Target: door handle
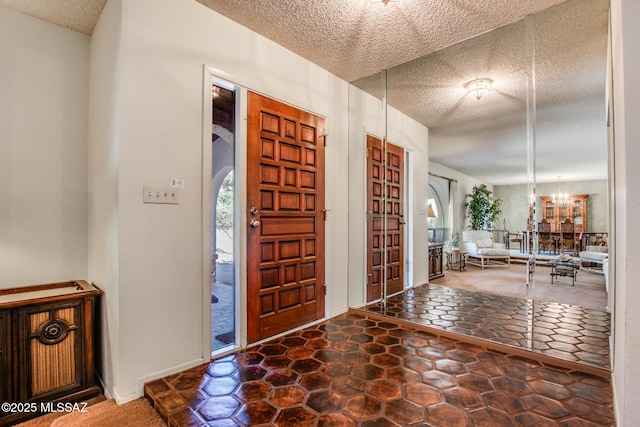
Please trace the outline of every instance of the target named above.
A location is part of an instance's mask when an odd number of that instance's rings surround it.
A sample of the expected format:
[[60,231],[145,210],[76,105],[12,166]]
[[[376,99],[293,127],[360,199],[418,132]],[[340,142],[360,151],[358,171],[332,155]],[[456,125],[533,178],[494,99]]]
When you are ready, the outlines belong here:
[[249,223],[250,227],[254,228],[258,228],[260,225],[260,221],[253,219],[251,219]]
[[256,215],[258,212],[259,211],[257,207],[253,206],[250,209],[250,214],[252,215]]

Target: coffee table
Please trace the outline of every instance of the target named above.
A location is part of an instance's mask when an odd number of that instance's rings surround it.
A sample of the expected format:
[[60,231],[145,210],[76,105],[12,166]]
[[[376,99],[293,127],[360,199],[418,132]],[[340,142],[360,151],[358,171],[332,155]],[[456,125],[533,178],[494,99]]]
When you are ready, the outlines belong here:
[[579,270],[581,266],[581,262],[579,258],[571,258],[567,260],[563,260],[559,258],[549,260],[548,265],[550,265],[552,269],[551,274],[551,283],[554,284],[554,277],[571,277],[572,281],[572,286],[574,286],[576,277]]

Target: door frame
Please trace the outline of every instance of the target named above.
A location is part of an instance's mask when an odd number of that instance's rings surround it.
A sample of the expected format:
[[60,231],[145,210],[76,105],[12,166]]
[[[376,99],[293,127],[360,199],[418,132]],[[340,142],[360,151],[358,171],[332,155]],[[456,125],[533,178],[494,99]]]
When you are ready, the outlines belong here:
[[[305,103],[284,99],[268,92],[254,88],[251,81],[247,81],[246,77],[226,72],[208,64],[202,64],[202,130],[201,224],[201,257],[202,319],[200,326],[202,334],[201,352],[203,363],[208,363],[212,358],[211,319],[210,260],[212,242],[210,238],[211,232],[211,195],[212,185],[211,181],[212,167],[211,160],[212,150],[210,141],[212,108],[209,101],[211,94],[211,79],[217,79],[237,87],[236,117],[235,172],[235,196],[234,227],[237,231],[237,241],[233,247],[237,254],[234,274],[236,287],[235,294],[235,324],[237,336],[236,347],[224,353],[216,353],[216,357],[233,352],[237,348],[247,348],[247,319],[245,314],[247,310],[247,276],[241,272],[247,272],[247,232],[246,225],[248,221],[247,208],[247,162],[237,160],[247,158],[247,142],[248,138],[246,122],[248,111],[247,95],[250,91],[327,119],[327,111],[318,111]],[[330,302],[325,298],[324,317],[316,321],[266,339],[272,339],[290,332],[298,330],[325,320],[330,309]],[[328,282],[327,262],[325,258],[325,282]],[[325,197],[325,207],[330,207]],[[325,235],[325,252],[327,247],[326,234]],[[251,345],[259,344],[262,340]]]
[[241,118],[246,117],[246,97],[247,89],[234,81],[232,77],[204,64],[203,69],[202,147],[202,170],[201,219],[202,223],[201,242],[202,323],[202,357],[207,362],[212,356],[211,270],[212,232],[211,216],[212,212],[212,163],[211,126],[212,108],[211,101],[211,82],[216,79],[226,86],[233,86],[236,92],[236,122],[234,152],[235,157],[234,164],[234,277],[234,321],[236,337],[236,345],[221,352],[215,352],[216,356],[232,352],[239,348],[246,348],[246,321],[239,315],[246,305],[246,275],[239,274],[246,265],[246,229],[240,225],[245,223],[246,191],[246,162],[239,162],[240,156],[246,156],[246,126]]

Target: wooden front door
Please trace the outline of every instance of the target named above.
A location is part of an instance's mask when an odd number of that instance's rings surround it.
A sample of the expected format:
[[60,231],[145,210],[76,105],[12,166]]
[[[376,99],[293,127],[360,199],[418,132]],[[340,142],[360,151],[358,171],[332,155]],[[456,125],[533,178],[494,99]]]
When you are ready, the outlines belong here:
[[385,273],[387,282],[387,295],[402,291],[404,287],[404,199],[404,150],[400,147],[387,143],[385,164],[385,148],[382,140],[367,134],[367,303],[384,297],[382,293]]
[[324,316],[324,144],[324,119],[271,99],[249,92],[248,103],[247,210],[248,226],[247,271],[247,304],[248,308],[247,333],[249,343],[289,330]]

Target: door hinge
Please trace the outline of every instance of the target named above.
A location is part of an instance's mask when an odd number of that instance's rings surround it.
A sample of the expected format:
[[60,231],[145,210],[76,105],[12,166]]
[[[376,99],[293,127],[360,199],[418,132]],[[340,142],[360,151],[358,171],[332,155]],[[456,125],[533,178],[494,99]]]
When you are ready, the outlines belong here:
[[322,209],[323,214],[325,222],[327,219],[327,212],[329,212],[332,210],[328,209]]
[[324,294],[326,297],[327,293],[327,284],[325,283],[324,282],[323,287]]

